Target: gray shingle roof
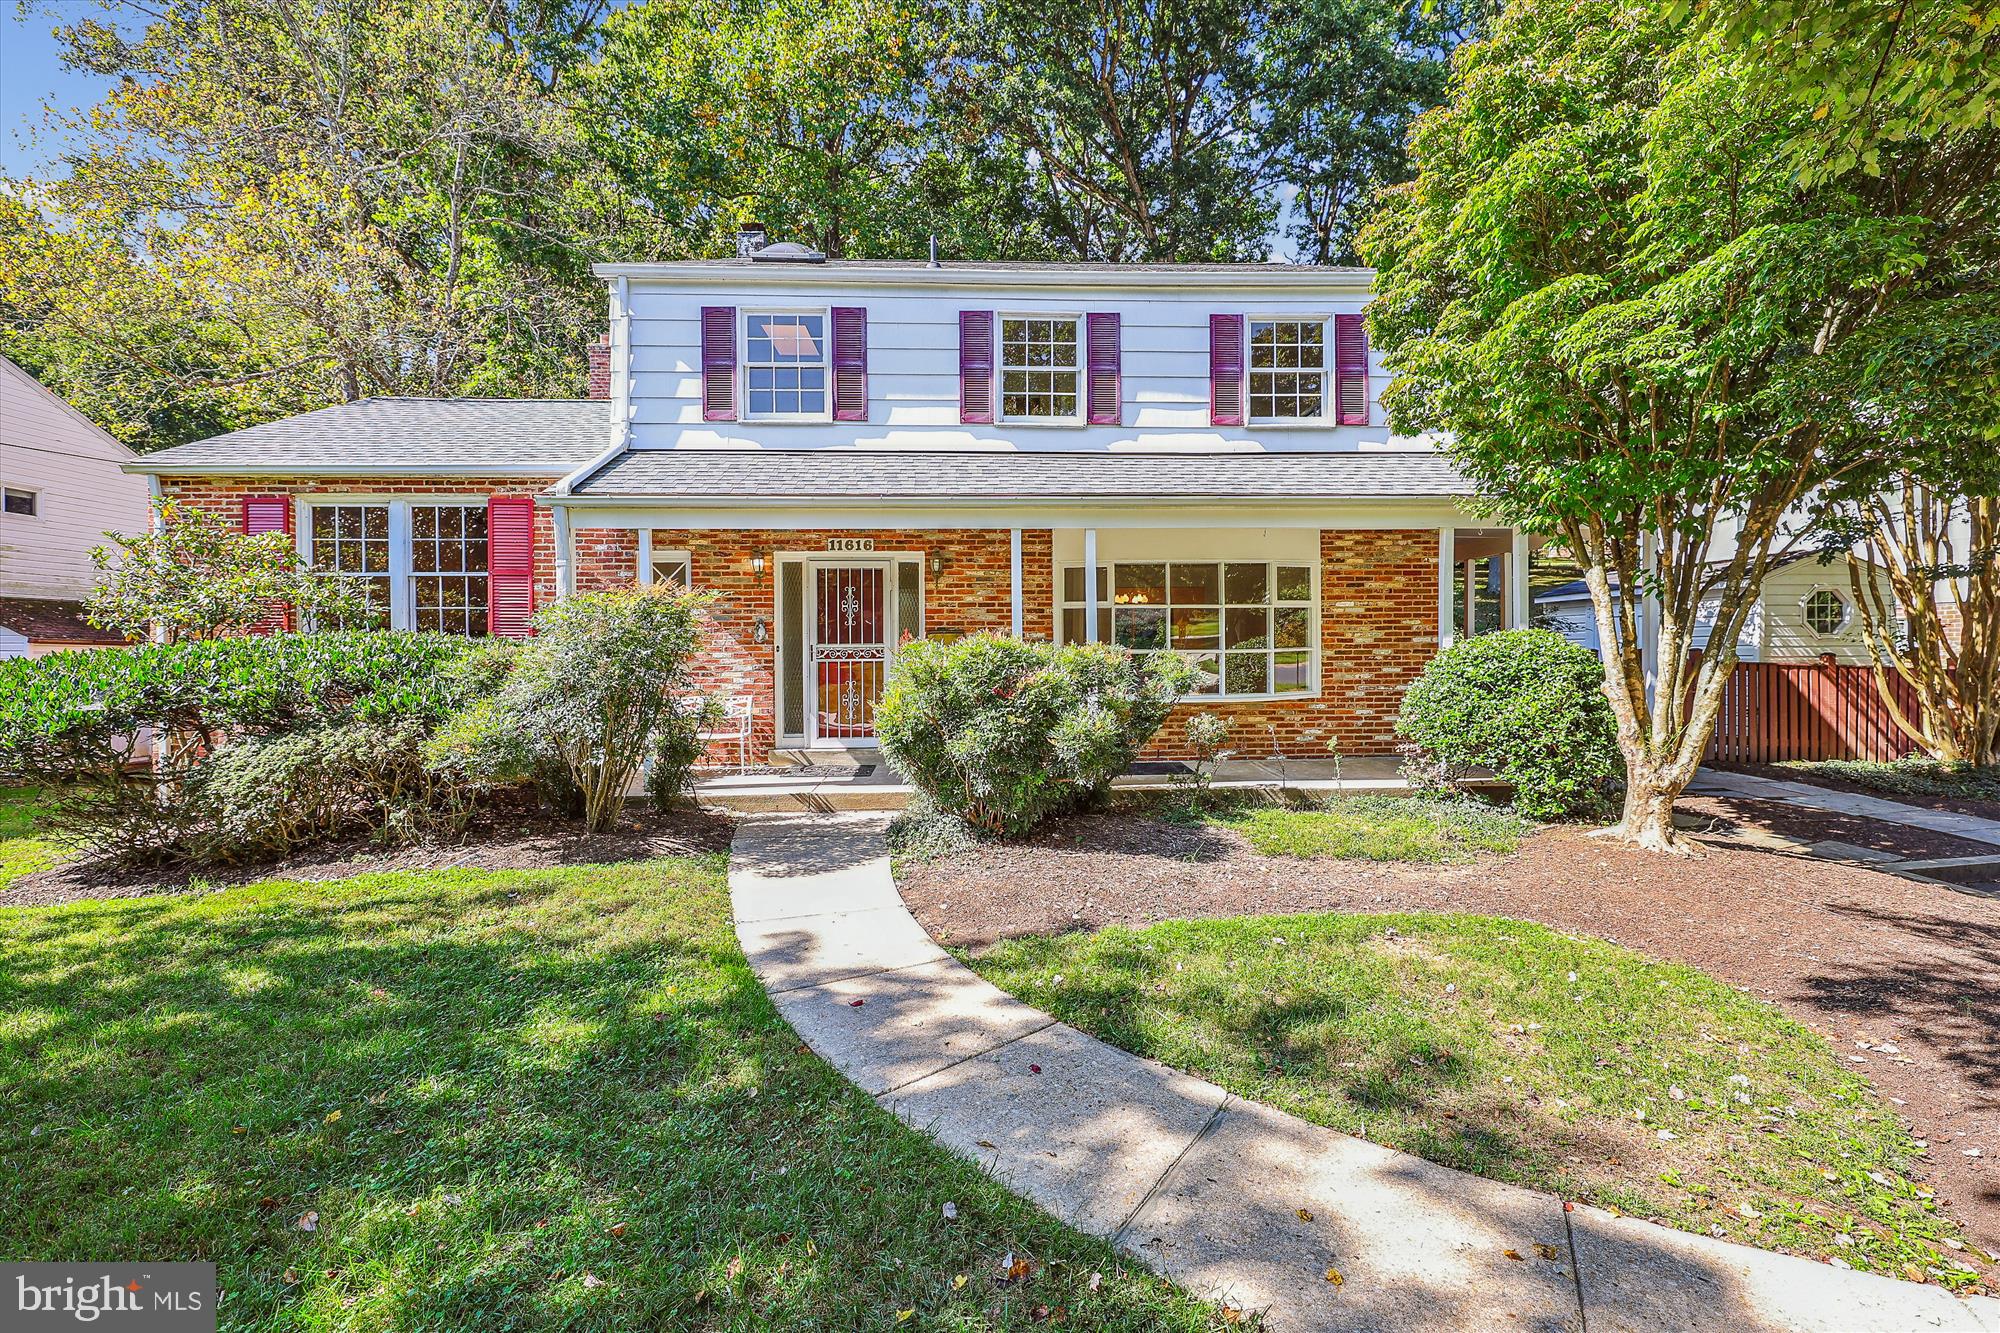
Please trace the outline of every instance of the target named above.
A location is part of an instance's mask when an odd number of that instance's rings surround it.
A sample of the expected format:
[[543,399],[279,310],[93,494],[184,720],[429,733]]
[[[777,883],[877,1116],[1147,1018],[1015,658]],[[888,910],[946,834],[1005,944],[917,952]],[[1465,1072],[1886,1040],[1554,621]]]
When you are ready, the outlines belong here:
[[324,408],[150,454],[128,467],[135,472],[388,472],[409,467],[433,472],[447,467],[470,474],[501,472],[561,474],[598,456],[610,443],[609,403],[588,400],[447,399],[384,397]]
[[1317,499],[1455,496],[1469,494],[1472,488],[1441,455],[1423,451],[1311,453],[1156,453],[956,452],[826,449],[822,450],[635,450],[615,458],[573,491],[580,497],[672,497],[704,500],[855,497],[968,499],[1225,498]]

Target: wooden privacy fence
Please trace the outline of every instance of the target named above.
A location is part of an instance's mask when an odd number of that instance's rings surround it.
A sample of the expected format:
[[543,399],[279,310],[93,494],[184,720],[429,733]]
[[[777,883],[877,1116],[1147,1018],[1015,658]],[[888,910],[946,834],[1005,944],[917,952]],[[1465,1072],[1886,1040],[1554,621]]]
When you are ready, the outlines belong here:
[[[1830,663],[1739,662],[1727,684],[1707,757],[1722,762],[1757,763],[1791,759],[1851,759],[1888,761],[1911,754],[1916,746],[1896,724],[1880,692],[1872,666]],[[1899,677],[1890,682],[1898,704],[1908,718],[1917,716],[1914,692]]]

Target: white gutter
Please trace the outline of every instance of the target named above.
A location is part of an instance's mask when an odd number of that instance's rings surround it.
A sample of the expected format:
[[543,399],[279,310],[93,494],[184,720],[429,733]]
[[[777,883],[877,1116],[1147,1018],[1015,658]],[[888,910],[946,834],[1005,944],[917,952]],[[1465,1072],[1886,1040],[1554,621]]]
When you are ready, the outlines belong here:
[[501,476],[512,477],[561,476],[574,466],[568,460],[510,464],[444,463],[338,463],[150,462],[143,458],[121,465],[122,472],[153,477],[253,477],[270,476],[295,477],[398,476]]
[[752,261],[597,263],[591,271],[600,278],[636,280],[649,283],[796,288],[822,286],[865,286],[873,288],[904,288],[1105,289],[1174,289],[1216,292],[1234,289],[1348,291],[1364,296],[1371,294],[1376,273],[1369,269],[1335,270],[1302,265],[1279,269],[1181,271],[1169,269],[1018,269],[984,268],[975,264],[931,269],[918,264],[907,268],[847,267],[839,263],[760,262]]

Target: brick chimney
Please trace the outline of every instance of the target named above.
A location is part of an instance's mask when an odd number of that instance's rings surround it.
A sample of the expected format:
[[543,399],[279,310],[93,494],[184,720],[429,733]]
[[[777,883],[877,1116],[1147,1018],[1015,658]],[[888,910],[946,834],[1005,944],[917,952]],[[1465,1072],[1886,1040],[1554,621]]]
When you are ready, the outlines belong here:
[[588,398],[592,400],[608,401],[610,397],[610,362],[611,354],[610,337],[608,332],[587,347],[588,371]]

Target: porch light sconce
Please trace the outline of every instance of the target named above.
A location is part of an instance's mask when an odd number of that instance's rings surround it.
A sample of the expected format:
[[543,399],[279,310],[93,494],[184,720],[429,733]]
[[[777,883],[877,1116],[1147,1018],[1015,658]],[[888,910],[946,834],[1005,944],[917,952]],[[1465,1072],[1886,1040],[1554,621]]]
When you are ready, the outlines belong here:
[[769,640],[767,620],[759,616],[754,622],[753,631],[753,641],[758,644],[764,644]]
[[941,577],[945,567],[945,557],[940,553],[934,553],[930,557],[929,565],[931,577]]
[[757,555],[752,558],[752,568],[754,574],[761,575],[765,572],[766,566],[766,559],[761,555]]

